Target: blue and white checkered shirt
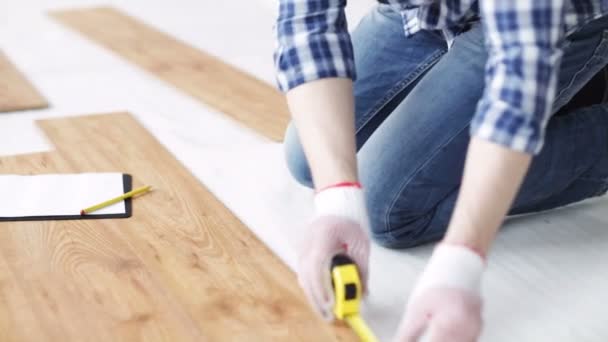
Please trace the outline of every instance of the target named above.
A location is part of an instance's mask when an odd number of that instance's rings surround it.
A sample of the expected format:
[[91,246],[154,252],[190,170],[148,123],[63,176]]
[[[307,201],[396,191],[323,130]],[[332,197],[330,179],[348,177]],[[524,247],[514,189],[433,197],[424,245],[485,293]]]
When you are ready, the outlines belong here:
[[[485,28],[489,59],[486,66],[486,86],[471,125],[471,134],[515,150],[533,154],[538,153],[542,147],[545,128],[550,116],[556,91],[558,70],[563,52],[563,39],[586,23],[603,15],[608,11],[608,0],[486,0],[479,2],[475,0],[388,0],[403,16],[405,35],[411,35],[421,29],[442,30],[449,41],[470,21],[481,16]],[[353,51],[344,11],[346,0],[280,0],[280,9],[276,27],[277,45],[275,56],[278,83],[281,90],[286,91],[304,83],[323,78],[340,77],[356,79]]]

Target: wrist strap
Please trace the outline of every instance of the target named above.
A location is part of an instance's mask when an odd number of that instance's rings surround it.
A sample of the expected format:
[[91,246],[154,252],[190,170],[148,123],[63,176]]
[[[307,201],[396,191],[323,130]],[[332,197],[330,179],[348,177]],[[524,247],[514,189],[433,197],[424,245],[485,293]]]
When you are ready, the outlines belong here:
[[319,193],[326,190],[333,188],[348,187],[353,187],[357,188],[362,189],[362,185],[358,182],[342,182],[340,183],[339,183],[327,186],[323,188],[316,190],[315,193]]
[[485,264],[487,256],[486,255],[482,250],[476,247],[471,244],[456,242],[458,243],[446,241],[445,240],[441,242],[441,245],[445,245],[458,246],[466,248],[477,254],[480,258],[481,257]]

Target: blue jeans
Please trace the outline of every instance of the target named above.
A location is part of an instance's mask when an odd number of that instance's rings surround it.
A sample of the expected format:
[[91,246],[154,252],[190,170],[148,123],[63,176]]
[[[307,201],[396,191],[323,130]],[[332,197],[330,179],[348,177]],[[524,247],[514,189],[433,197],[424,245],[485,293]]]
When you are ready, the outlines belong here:
[[[409,38],[404,37],[400,16],[385,5],[379,5],[363,19],[353,35],[358,78],[355,84],[356,132],[360,178],[365,188],[373,238],[384,246],[396,248],[409,247],[439,239],[444,235],[458,194],[469,140],[469,126],[484,87],[484,68],[487,57],[481,23],[472,23],[470,28],[458,36],[449,51],[440,32],[422,31]],[[547,128],[544,149],[535,157],[509,214],[536,212],[554,208],[604,194],[608,189],[608,104],[598,104],[551,117]],[[598,72],[608,63],[608,16],[591,22],[568,38],[560,73],[558,91],[554,106],[554,113],[562,107]],[[312,187],[311,175],[295,129],[290,125],[286,135],[285,144],[288,167],[295,178],[304,185]]]

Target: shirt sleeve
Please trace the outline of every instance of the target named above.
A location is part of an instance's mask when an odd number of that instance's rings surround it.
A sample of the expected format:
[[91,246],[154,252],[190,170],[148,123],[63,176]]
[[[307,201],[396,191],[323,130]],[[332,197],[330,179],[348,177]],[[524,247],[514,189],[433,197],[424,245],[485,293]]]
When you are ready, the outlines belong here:
[[280,0],[279,13],[275,29],[277,43],[274,58],[279,88],[283,91],[287,91],[301,84],[322,78],[339,77],[355,79],[354,55],[344,10],[347,0]]
[[481,0],[480,4],[489,55],[486,70],[484,94],[478,105],[471,127],[471,135],[494,142],[511,149],[531,154],[538,154],[542,148],[546,126],[551,114],[556,91],[558,73],[563,51],[564,30],[563,26],[564,14],[564,0],[539,0],[529,1],[507,0]]

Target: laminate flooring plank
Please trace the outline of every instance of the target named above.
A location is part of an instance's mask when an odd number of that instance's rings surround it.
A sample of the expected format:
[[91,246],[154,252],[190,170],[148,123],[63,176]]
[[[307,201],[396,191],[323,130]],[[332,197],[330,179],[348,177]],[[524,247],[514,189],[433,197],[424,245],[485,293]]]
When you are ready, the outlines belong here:
[[48,107],[48,103],[44,98],[24,76],[8,58],[4,53],[0,52],[0,112],[5,112],[34,109],[39,109]]
[[[44,341],[48,335],[38,325],[38,321],[33,307],[29,305],[28,298],[17,280],[16,276],[11,268],[0,254],[0,341]],[[23,326],[28,326],[30,329],[23,329]]]
[[286,102],[283,96],[271,86],[225,63],[219,59],[182,42],[108,6],[99,8],[71,10],[52,12],[51,16],[95,42],[105,47],[182,91],[211,106],[270,139],[276,141],[282,141],[289,118]]
[[0,270],[8,270],[0,288],[0,301],[9,304],[0,307],[0,316],[35,321],[28,327],[11,327],[9,340],[37,340],[28,329],[33,326],[49,340],[74,341],[88,340],[99,341],[354,341],[354,335],[344,327],[327,325],[312,313],[297,285],[294,274],[178,162],[129,114],[121,113],[41,121],[40,126],[57,148],[52,153],[0,158],[0,172],[24,173],[121,171],[133,174],[136,185],[151,184],[155,191],[135,200],[133,218],[119,220],[103,220],[0,223]]

